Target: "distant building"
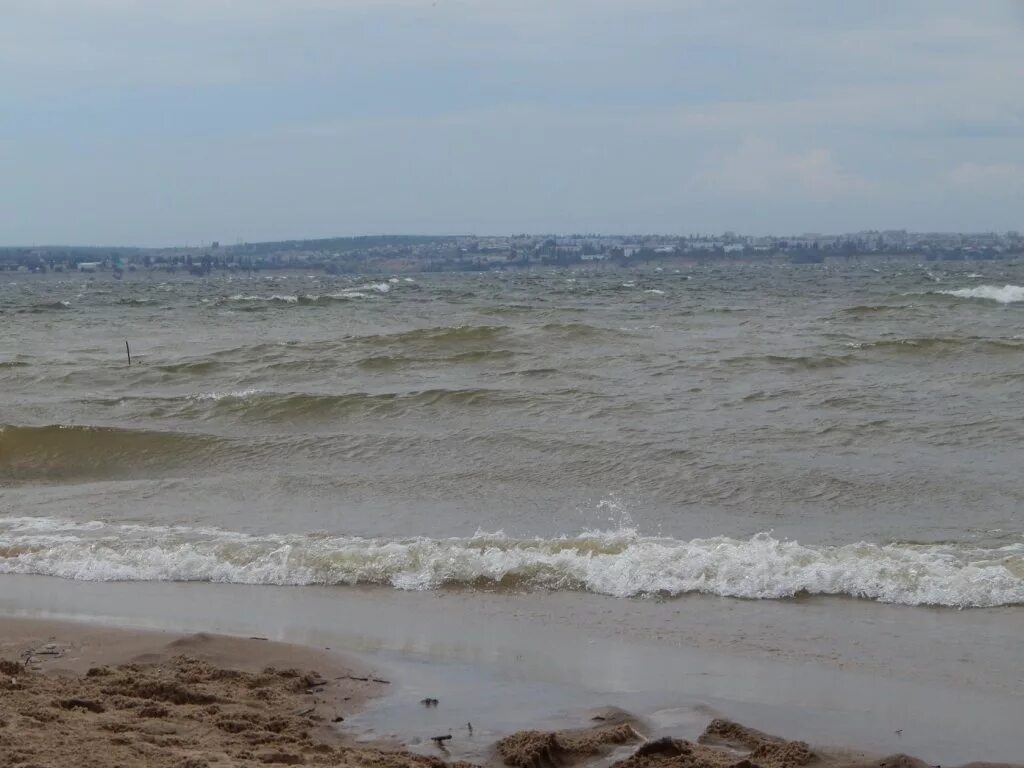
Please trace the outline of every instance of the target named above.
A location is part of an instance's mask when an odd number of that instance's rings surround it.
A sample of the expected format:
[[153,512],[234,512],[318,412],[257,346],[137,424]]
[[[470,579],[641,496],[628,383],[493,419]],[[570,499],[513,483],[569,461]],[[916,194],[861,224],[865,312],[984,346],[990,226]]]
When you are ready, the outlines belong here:
[[78,271],[83,272],[97,272],[101,265],[101,262],[81,262],[77,265],[78,267]]

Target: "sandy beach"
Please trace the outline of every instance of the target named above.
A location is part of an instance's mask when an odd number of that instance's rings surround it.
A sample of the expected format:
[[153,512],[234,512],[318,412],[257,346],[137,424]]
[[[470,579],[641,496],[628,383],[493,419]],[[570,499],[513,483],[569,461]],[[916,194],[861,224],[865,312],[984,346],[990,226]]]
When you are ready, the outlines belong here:
[[[376,739],[347,730],[345,722],[376,699],[388,697],[398,686],[358,658],[332,650],[277,642],[261,638],[119,628],[85,623],[4,617],[0,627],[0,764],[16,766],[147,766],[201,768],[208,766],[306,765],[406,767],[459,764],[448,745],[473,736],[472,724],[438,733],[439,740]],[[553,717],[551,729],[510,730],[485,747],[479,764],[517,768],[576,765],[628,768],[690,768],[832,766],[924,766],[928,764],[903,755],[874,755],[771,736],[723,718],[709,717],[699,737],[692,740],[660,734],[656,725],[617,707],[601,707],[579,715],[575,728]],[[430,698],[413,703],[427,711],[444,704]],[[501,697],[500,689],[480,692],[482,696]]]
[[[0,709],[3,721],[0,758],[4,765],[189,766],[317,762],[311,758],[333,755],[337,738],[329,726],[362,707],[386,682],[374,680],[353,660],[343,655],[254,638],[128,630],[63,622],[0,619]],[[337,764],[369,764],[373,755],[368,751],[339,760]]]

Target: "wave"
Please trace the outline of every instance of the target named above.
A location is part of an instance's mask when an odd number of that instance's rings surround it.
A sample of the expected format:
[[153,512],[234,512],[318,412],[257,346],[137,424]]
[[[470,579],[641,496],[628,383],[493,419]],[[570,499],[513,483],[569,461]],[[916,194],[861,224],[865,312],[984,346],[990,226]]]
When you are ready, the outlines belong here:
[[724,362],[730,364],[738,365],[754,363],[766,363],[772,365],[785,366],[809,370],[844,366],[852,362],[852,357],[845,355],[839,356],[827,355],[795,356],[767,354],[769,355],[751,355],[728,358]]
[[296,295],[279,295],[277,294],[268,296],[236,294],[227,298],[226,301],[239,302],[258,302],[281,303],[298,303],[300,297]]
[[[359,353],[366,354],[369,368],[375,366],[374,357],[394,357],[397,365],[407,361],[436,361],[455,360],[459,354],[471,357],[476,354],[510,356],[514,352],[494,349],[494,343],[511,335],[507,326],[475,325],[459,326],[438,326],[391,332],[346,336],[329,340],[268,342],[229,348],[210,353],[204,360],[232,363],[263,364],[279,363],[294,365],[312,361],[321,362],[337,358],[359,346]],[[387,368],[387,362],[377,361]]]
[[[525,369],[515,370],[502,372],[500,375],[504,376],[527,377],[540,377],[555,376],[564,372],[560,369],[556,368],[529,368]],[[573,374],[577,378],[584,378],[579,374]]]
[[[253,396],[261,393],[261,390],[254,388],[250,388],[245,390],[222,392],[218,391],[206,393],[199,393],[187,396],[184,400],[192,402],[202,402],[206,401],[219,402],[223,400],[245,400]],[[118,404],[126,401],[122,400]]]
[[357,346],[366,357],[354,363],[363,367],[394,367],[413,362],[472,362],[511,357],[515,354],[512,350],[498,349],[492,345],[509,334],[509,329],[503,326],[458,326],[454,327],[433,327],[382,334],[373,334],[318,341],[263,342],[213,351],[204,356],[149,366],[166,374],[208,373],[237,365],[277,367],[292,369],[310,364],[334,366],[347,364],[345,356]]
[[196,404],[213,415],[229,415],[255,422],[287,424],[294,420],[354,416],[403,416],[419,410],[432,409],[449,410],[459,408],[505,405],[520,401],[523,397],[502,390],[484,389],[437,389],[406,393],[380,393],[358,392],[344,394],[278,393],[250,389],[236,392],[213,392],[190,396],[185,404],[185,410]]
[[891,304],[862,304],[840,309],[837,313],[842,315],[857,316],[868,316],[876,314],[880,314],[903,311],[912,308],[912,305],[901,304],[897,305]]
[[609,338],[607,339],[619,339],[622,335],[610,329],[579,322],[569,323],[547,323],[541,326],[541,331],[564,340]]
[[1001,287],[994,285],[984,285],[968,288],[934,292],[959,298],[991,300],[1003,304],[1009,304],[1024,301],[1024,286],[1019,286],[1008,284]]
[[945,352],[958,353],[966,349],[978,351],[1018,353],[1024,349],[1024,341],[1008,339],[973,337],[913,337],[911,338],[888,339],[866,342],[848,342],[847,346],[854,349],[887,351],[906,354],[912,354],[924,352]]
[[745,540],[721,536],[687,541],[640,536],[635,530],[599,531],[548,539],[514,539],[498,533],[446,539],[378,539],[320,534],[294,535],[254,535],[209,528],[142,526],[25,517],[0,519],[0,573],[37,574],[92,581],[200,581],[271,585],[385,585],[404,590],[431,590],[449,586],[489,589],[579,590],[619,597],[700,593],[751,599],[786,599],[803,594],[848,596],[898,604],[975,607],[1024,604],[1024,544],[1014,544],[990,549],[966,548],[946,544],[858,543],[841,546],[808,546],[762,533]]
[[502,314],[515,315],[532,314],[538,312],[538,306],[531,304],[520,304],[511,303],[494,306],[486,306],[482,311],[492,315],[504,315]]
[[176,363],[171,363],[151,366],[155,369],[170,374],[199,375],[214,372],[222,367],[221,363],[215,360],[199,359],[196,360],[184,361]]
[[20,426],[0,425],[0,477],[24,480],[53,479],[96,476],[119,476],[145,469],[163,472],[213,462],[220,456],[229,454],[226,440],[206,435],[104,427],[55,425],[41,426]]
[[480,343],[490,343],[509,334],[509,329],[504,326],[471,325],[435,327],[422,328],[386,334],[374,334],[347,338],[346,343],[373,346],[407,346],[413,348],[442,349]]
[[356,298],[365,298],[367,294],[357,291],[347,291],[333,294],[317,295],[287,295],[277,294],[266,296],[237,294],[230,297],[226,301],[256,304],[270,304],[287,305],[291,304],[312,305],[337,301],[343,301]]
[[478,364],[509,359],[515,357],[515,351],[500,349],[479,349],[455,353],[448,355],[424,357],[397,355],[376,355],[364,358],[354,363],[358,367],[369,371],[380,370],[391,370],[418,364]]
[[332,355],[345,347],[345,341],[331,341],[301,341],[267,342],[245,345],[213,351],[202,357],[188,358],[174,362],[151,366],[166,373],[189,373],[194,369],[199,372],[216,369],[221,366],[230,367],[239,363],[247,365],[281,362],[299,364],[308,356],[314,356],[318,359]]
[[[399,393],[354,392],[341,394],[275,392],[249,388],[241,390],[224,390],[196,393],[181,397],[127,397],[91,400],[90,404],[117,408],[121,416],[127,411],[150,418],[159,419],[171,418],[200,420],[222,418],[253,424],[275,424],[287,426],[295,423],[347,418],[391,418],[409,416],[425,412],[451,414],[460,409],[493,407],[526,406],[536,402],[534,398],[508,390],[480,388],[454,389],[436,389]],[[110,435],[103,435],[106,442],[96,449],[112,448]],[[551,396],[577,396],[579,392],[553,392]],[[129,434],[160,435],[153,432],[140,433],[127,430]],[[154,451],[158,446],[151,446],[147,450]],[[170,433],[181,438],[182,433]],[[1,447],[4,434],[0,433]]]
[[63,301],[43,302],[34,304],[14,310],[19,313],[28,313],[33,314],[67,310],[72,307],[70,301]]
[[373,293],[382,294],[390,292],[394,286],[391,282],[381,282],[362,285],[327,294],[275,294],[268,296],[236,294],[226,298],[221,301],[252,304],[257,303],[262,303],[286,305],[290,304],[311,305],[340,301],[369,298]]

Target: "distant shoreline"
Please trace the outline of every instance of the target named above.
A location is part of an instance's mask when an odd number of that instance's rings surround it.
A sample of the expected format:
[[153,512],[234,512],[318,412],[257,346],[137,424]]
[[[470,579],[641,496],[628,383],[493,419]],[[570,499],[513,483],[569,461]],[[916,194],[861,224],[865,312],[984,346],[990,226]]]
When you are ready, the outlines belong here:
[[624,262],[606,260],[565,263],[528,263],[502,264],[497,262],[484,264],[450,265],[389,263],[367,264],[362,269],[340,269],[330,264],[314,263],[261,264],[253,267],[227,266],[196,268],[185,265],[149,266],[130,264],[120,268],[105,266],[83,270],[73,265],[41,269],[0,261],[0,274],[49,275],[122,278],[126,275],[197,278],[225,276],[250,276],[287,273],[338,276],[464,274],[519,271],[526,272],[541,269],[582,269],[595,272],[629,271],[639,269],[674,270],[693,269],[709,266],[722,268],[752,266],[824,266],[837,267],[858,265],[871,266],[890,264],[915,265],[925,263],[935,265],[974,264],[997,262],[1011,262],[1024,257],[1023,251],[988,259],[938,259],[921,254],[883,255],[863,255],[848,257],[827,257],[813,261],[750,258],[704,259],[682,258],[640,259]]
[[560,267],[619,268],[653,264],[665,267],[690,267],[706,264],[802,264],[922,261],[937,262],[1006,260],[1024,256],[1024,238],[1018,233],[911,233],[902,230],[832,235],[815,234],[780,237],[758,237],[734,234],[677,236],[663,235],[375,236],[230,244],[216,242],[194,246],[169,247],[25,246],[0,247],[0,270],[39,272],[121,272],[134,269],[207,275],[213,272],[242,272],[293,269],[341,274],[436,272],[473,272],[515,268]]

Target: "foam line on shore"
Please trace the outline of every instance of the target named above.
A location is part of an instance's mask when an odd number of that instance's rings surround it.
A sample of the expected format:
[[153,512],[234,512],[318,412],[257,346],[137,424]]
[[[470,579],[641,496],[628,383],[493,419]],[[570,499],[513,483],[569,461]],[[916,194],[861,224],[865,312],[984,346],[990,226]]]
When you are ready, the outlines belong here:
[[0,573],[37,574],[92,581],[193,581],[277,585],[385,585],[404,590],[430,590],[453,586],[484,589],[578,590],[619,597],[701,593],[752,599],[785,599],[802,594],[843,595],[897,604],[972,607],[1024,604],[1024,542],[989,548],[962,545],[858,542],[840,546],[811,546],[761,533],[745,540],[722,536],[687,541],[643,536],[633,529],[588,532],[553,538],[515,539],[500,533],[478,533],[471,537],[438,539],[419,537],[387,539],[319,534],[256,535],[210,528],[116,524],[27,517],[0,520]]

